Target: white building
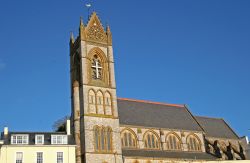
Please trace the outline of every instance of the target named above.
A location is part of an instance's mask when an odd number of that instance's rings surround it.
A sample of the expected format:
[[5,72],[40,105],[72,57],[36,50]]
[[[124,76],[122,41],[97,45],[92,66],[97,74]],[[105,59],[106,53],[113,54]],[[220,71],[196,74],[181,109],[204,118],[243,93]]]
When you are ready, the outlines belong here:
[[2,139],[0,142],[0,163],[75,163],[75,144],[73,138],[70,134],[70,130],[67,132],[8,132],[8,128],[5,128],[2,134]]

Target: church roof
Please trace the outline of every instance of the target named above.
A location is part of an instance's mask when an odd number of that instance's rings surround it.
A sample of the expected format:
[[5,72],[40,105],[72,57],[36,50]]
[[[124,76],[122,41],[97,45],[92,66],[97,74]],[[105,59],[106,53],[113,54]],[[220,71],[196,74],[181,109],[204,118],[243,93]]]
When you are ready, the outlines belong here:
[[145,150],[123,149],[122,152],[123,156],[132,157],[136,157],[140,158],[141,157],[158,158],[176,158],[181,159],[198,160],[215,160],[218,158],[210,154],[201,152],[189,152],[179,151],[181,152],[175,151],[171,151],[153,150]]
[[223,119],[218,118],[214,118],[204,117],[197,116],[195,117],[200,125],[201,125],[205,132],[207,137],[223,138],[232,139],[239,139],[238,135],[237,135]]
[[126,99],[122,98],[118,98],[118,108],[120,123],[122,125],[141,126],[146,127],[159,128],[176,129],[180,130],[203,131],[203,130],[199,125],[196,120],[186,107],[183,105],[169,104],[152,102],[139,100]]

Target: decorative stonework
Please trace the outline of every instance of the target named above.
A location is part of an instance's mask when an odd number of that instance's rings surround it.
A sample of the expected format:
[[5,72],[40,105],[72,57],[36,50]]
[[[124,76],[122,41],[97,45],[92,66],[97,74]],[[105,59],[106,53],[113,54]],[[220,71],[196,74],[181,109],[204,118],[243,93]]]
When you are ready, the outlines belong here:
[[86,31],[87,40],[89,40],[94,41],[107,43],[107,36],[105,31],[100,21],[95,12],[94,12],[87,26]]

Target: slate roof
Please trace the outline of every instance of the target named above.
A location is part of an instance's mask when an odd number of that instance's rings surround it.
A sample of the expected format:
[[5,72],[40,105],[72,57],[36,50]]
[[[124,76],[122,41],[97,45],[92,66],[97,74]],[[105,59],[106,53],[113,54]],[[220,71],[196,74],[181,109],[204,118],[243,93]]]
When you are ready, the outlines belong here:
[[[66,135],[66,133],[64,132],[9,132],[7,137],[4,137],[2,132],[2,138],[4,142],[4,145],[10,145],[11,143],[11,135],[18,134],[25,135],[29,135],[29,141],[28,145],[35,145],[35,135],[44,135],[44,144],[42,145],[51,145],[51,135]],[[74,139],[72,135],[68,135],[68,144],[66,145],[75,145]]]
[[215,118],[203,117],[198,116],[194,117],[196,118],[198,122],[202,127],[205,131],[207,137],[223,138],[232,139],[239,139],[238,135],[235,133],[223,119]]
[[118,108],[120,124],[123,125],[142,126],[146,127],[159,128],[163,128],[183,130],[199,131],[203,131],[203,130],[199,125],[196,120],[186,107],[184,105],[180,105],[160,103],[151,102],[145,101],[141,101],[129,99],[118,98]]
[[123,149],[122,152],[123,156],[132,157],[140,157],[157,158],[174,158],[192,160],[214,160],[218,159],[218,158],[212,155],[207,153],[197,152],[183,152],[185,151],[177,152],[171,151],[153,150],[139,150]]

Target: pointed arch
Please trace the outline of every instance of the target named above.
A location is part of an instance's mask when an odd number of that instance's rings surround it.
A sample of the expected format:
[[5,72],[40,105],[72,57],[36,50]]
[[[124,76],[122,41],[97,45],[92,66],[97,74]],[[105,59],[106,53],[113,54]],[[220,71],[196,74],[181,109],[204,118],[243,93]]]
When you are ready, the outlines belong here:
[[113,137],[112,132],[112,128],[111,127],[107,127],[106,130],[106,134],[105,132],[106,137],[106,141],[107,151],[112,151],[113,142],[112,141],[112,135]]
[[97,110],[97,114],[104,114],[104,99],[103,92],[100,90],[98,90],[96,94],[96,100]]
[[112,108],[113,106],[112,99],[113,101],[111,93],[108,91],[107,90],[104,94],[104,99],[105,113],[107,115],[113,115],[113,109]]
[[112,135],[113,137],[112,132],[113,132],[111,127],[98,126],[94,126],[93,128],[94,142],[94,148],[96,152],[111,152],[113,150],[112,143],[113,143],[112,140]]
[[89,51],[87,56],[88,68],[88,81],[93,84],[102,85],[108,85],[109,83],[109,71],[108,60],[104,52],[98,47],[94,47]]
[[186,141],[188,146],[188,150],[191,151],[201,151],[201,141],[197,135],[193,133],[192,133],[188,135]]
[[94,89],[90,89],[88,92],[88,100],[89,108],[88,112],[94,114],[98,113],[97,112],[96,105],[96,93]]
[[136,135],[134,131],[132,129],[126,128],[121,131],[121,135],[122,147],[125,148],[137,148],[137,144],[138,140]]
[[168,150],[181,150],[181,146],[182,142],[180,137],[174,132],[171,132],[167,134],[166,137],[166,146]]
[[94,145],[95,151],[99,151],[100,149],[100,127],[98,126],[94,126],[93,130],[94,134]]
[[143,137],[144,147],[147,149],[160,149],[160,138],[156,132],[152,130],[150,130],[146,132]]

